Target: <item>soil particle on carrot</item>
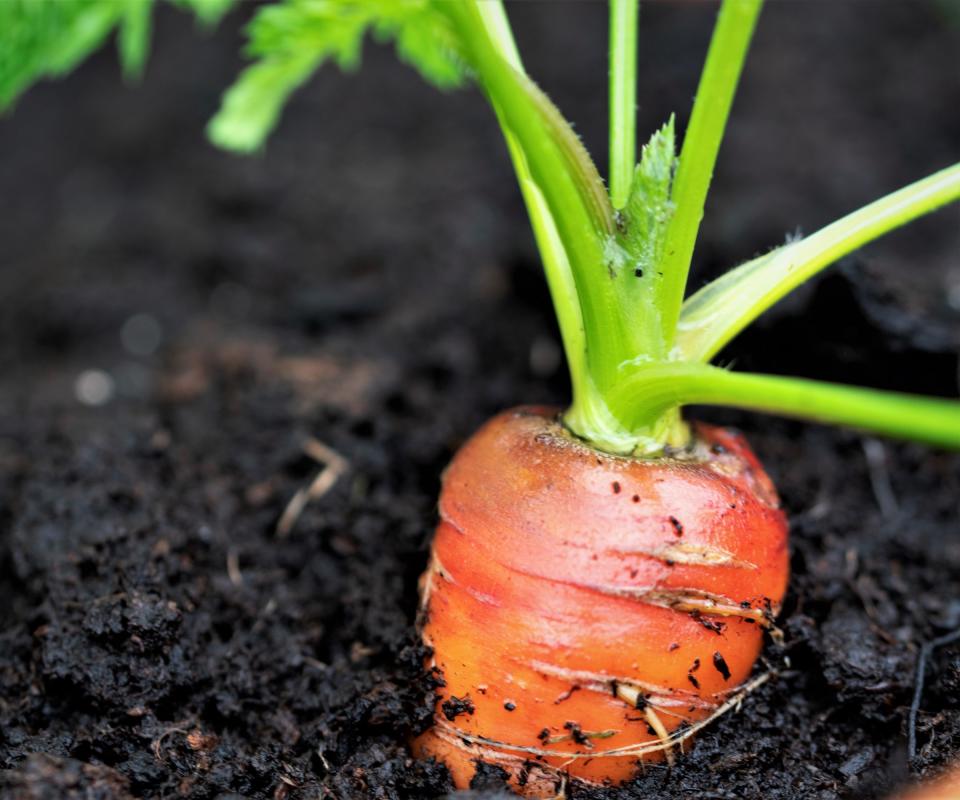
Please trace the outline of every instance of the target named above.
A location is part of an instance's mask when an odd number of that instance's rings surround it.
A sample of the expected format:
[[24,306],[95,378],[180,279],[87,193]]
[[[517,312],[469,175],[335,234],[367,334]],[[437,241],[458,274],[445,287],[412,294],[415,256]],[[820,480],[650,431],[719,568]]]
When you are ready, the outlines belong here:
[[[717,620],[711,619],[702,614],[699,610],[694,610],[689,612],[690,617],[703,627],[718,635],[722,634],[726,627],[726,623]],[[742,618],[746,622],[750,618]]]
[[573,684],[570,688],[563,692],[554,699],[554,704],[558,704],[562,703],[570,698],[575,692],[579,691],[581,687],[577,684]]
[[714,666],[723,677],[726,682],[730,679],[730,670],[725,660],[719,651],[714,653],[712,660]]
[[451,696],[441,703],[441,707],[444,715],[448,720],[453,721],[461,714],[473,715],[476,710],[473,703],[468,696],[461,698],[455,696]]
[[699,669],[701,665],[699,658],[696,658],[688,670],[687,675],[688,680],[695,688],[700,689],[700,684],[698,678],[694,675]]
[[589,738],[584,733],[578,723],[571,721],[569,721],[564,724],[564,729],[570,731],[570,736],[575,743],[582,745],[590,745]]

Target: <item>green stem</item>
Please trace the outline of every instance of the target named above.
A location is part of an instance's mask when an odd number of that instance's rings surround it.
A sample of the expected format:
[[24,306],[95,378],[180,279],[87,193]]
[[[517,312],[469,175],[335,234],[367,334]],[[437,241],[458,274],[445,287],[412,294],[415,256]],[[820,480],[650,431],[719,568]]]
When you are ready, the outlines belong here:
[[638,0],[610,0],[610,46],[609,91],[610,115],[609,125],[610,195],[613,207],[618,210],[626,206],[636,159],[636,107]]
[[658,303],[663,310],[663,332],[665,340],[672,344],[685,290],[695,244],[717,156],[744,61],[763,0],[724,0],[711,41],[704,69],[699,84],[689,124],[684,138],[672,195],[676,210],[668,226]]
[[736,373],[704,364],[674,363],[638,369],[624,379],[610,398],[610,404],[628,424],[641,430],[648,419],[658,417],[668,410],[687,404],[720,405],[832,424],[838,424],[893,437],[910,439],[950,448],[960,448],[960,401],[847,386],[782,376]]
[[525,73],[525,71],[502,0],[490,0],[477,6],[477,12],[485,27],[492,43],[502,58],[515,69],[519,72]]
[[586,357],[587,350],[582,317],[575,282],[561,237],[546,200],[531,175],[521,147],[514,136],[505,130],[505,136],[531,222],[558,322],[571,380],[573,407],[589,407],[595,403]]
[[850,214],[802,240],[782,247],[726,273],[691,296],[683,306],[677,334],[677,348],[680,359],[707,362],[742,330],[783,297],[825,268],[856,249],[902,225],[960,198],[960,164],[956,164],[888,195]]
[[477,75],[503,128],[530,212],[558,316],[572,377],[574,401],[566,419],[575,432],[602,448],[623,448],[625,432],[606,407],[605,392],[617,379],[620,364],[640,354],[643,331],[625,306],[606,252],[613,234],[613,211],[599,175],[577,136],[556,108],[523,72],[500,3],[463,0],[442,5],[464,43],[466,56]]
[[[521,145],[498,114],[518,181],[528,212],[547,280],[571,377],[575,405],[578,401],[577,394],[590,382],[586,366],[586,345],[576,287],[563,244],[547,202],[533,178]],[[501,0],[491,0],[477,7],[478,12],[492,42],[503,59],[519,72],[525,71]]]

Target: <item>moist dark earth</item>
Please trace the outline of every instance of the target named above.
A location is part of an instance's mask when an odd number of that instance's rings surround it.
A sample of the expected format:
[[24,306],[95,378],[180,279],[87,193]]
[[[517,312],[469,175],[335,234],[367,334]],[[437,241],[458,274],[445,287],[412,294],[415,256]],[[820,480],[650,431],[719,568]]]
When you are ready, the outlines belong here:
[[[417,575],[424,567],[442,468],[465,438],[490,415],[515,404],[564,401],[568,391],[556,331],[525,216],[497,130],[477,91],[437,94],[373,44],[356,76],[326,70],[296,97],[265,154],[245,160],[214,151],[203,139],[203,125],[237,67],[244,8],[208,34],[173,9],[159,13],[153,59],[140,85],[123,84],[109,48],[65,81],[39,86],[0,125],[0,329],[0,787],[10,798],[431,798],[451,790],[443,767],[411,761],[405,742],[431,719],[431,695],[414,629]],[[875,799],[950,762],[960,748],[960,647],[941,647],[930,661],[917,724],[918,756],[907,761],[907,725],[919,646],[960,626],[960,457],[917,445],[872,441],[852,432],[706,409],[691,413],[744,429],[779,486],[792,526],[792,585],[780,622],[785,644],[768,643],[762,666],[778,675],[705,733],[672,769],[653,764],[629,787],[571,795],[598,798]],[[764,13],[717,171],[692,283],[958,159],[960,136],[959,12],[955,2],[772,4]],[[735,366],[955,396],[960,335],[960,243],[955,208],[913,226],[858,254],[765,319],[722,357]],[[604,152],[606,11],[601,4],[532,4],[511,6],[529,69],[572,118],[592,152]],[[713,15],[711,6],[645,6],[641,27],[640,130],[648,134],[674,109],[685,120]],[[308,504],[287,535],[276,533],[282,511],[323,467],[303,448],[312,441],[333,448],[348,464],[330,491]],[[484,770],[474,796],[500,796],[496,770]]]

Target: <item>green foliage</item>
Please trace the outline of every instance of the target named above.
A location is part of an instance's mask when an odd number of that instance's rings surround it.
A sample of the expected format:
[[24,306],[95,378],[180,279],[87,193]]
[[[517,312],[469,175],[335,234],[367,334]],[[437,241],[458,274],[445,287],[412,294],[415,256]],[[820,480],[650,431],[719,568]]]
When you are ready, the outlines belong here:
[[675,129],[673,115],[652,137],[642,149],[640,163],[636,166],[626,205],[622,211],[622,234],[620,244],[629,256],[631,268],[643,274],[653,276],[661,264],[666,230],[674,210],[671,195],[672,182],[677,162],[675,147]]
[[[365,36],[395,44],[398,56],[439,89],[455,88],[474,76],[490,102],[503,129],[540,246],[571,371],[575,401],[564,417],[575,434],[610,453],[656,453],[687,441],[679,406],[690,403],[715,403],[838,423],[960,447],[960,404],[776,377],[729,373],[706,364],[722,346],[771,305],[844,254],[921,215],[960,198],[960,164],[952,166],[845,217],[813,235],[739,267],[698,292],[681,307],[706,196],[732,101],[762,0],[723,0],[679,159],[673,118],[651,137],[634,169],[636,0],[611,2],[611,166],[615,205],[571,125],[524,71],[501,0],[274,0],[254,11],[246,53],[253,61],[226,94],[208,130],[215,144],[237,151],[256,151],[270,134],[291,94],[329,60],[347,71],[359,65]],[[154,0],[0,0],[0,108],[7,106],[35,82],[67,73],[114,35],[125,75],[138,76],[148,56]],[[168,0],[210,25],[237,0]]]
[[239,0],[169,0],[175,5],[185,10],[192,11],[201,23],[208,25],[216,24],[231,8]]
[[141,75],[149,51],[152,7],[153,0],[124,0],[123,14],[118,41],[120,60],[126,75],[136,77]]
[[7,0],[0,4],[0,104],[7,106],[35,81],[45,77],[54,77],[67,73],[102,44],[106,38],[123,20],[125,4],[118,0],[114,2],[92,3],[74,0]]
[[[59,77],[68,73],[100,47],[116,31],[120,59],[127,76],[136,76],[141,72],[149,50],[150,20],[154,0],[0,0],[0,108],[9,107],[25,90],[41,79]],[[179,6],[192,10],[204,22],[215,22],[235,0],[173,0]]]
[[359,64],[364,36],[369,31],[380,41],[394,40],[399,57],[414,66],[426,80],[441,88],[452,88],[462,84],[467,76],[459,42],[447,17],[429,0],[285,0],[280,3],[262,8],[249,26],[247,54],[255,59],[255,63],[246,69],[225,95],[222,107],[207,129],[211,139],[221,147],[243,152],[258,149],[274,127],[287,100],[325,61],[332,60],[342,69],[350,70]]

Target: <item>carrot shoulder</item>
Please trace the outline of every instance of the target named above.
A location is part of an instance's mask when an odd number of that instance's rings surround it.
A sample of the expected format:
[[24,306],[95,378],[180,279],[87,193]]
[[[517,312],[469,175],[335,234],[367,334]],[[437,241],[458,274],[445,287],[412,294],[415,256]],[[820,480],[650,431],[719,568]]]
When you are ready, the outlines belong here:
[[446,472],[440,502],[440,522],[422,583],[422,632],[442,681],[434,727],[415,742],[416,753],[444,761],[459,788],[468,785],[478,759],[503,767],[528,796],[550,796],[565,775],[590,783],[619,783],[635,774],[639,761],[669,758],[673,731],[713,715],[749,676],[762,643],[762,631],[780,607],[788,574],[787,525],[772,484],[739,434],[700,425],[693,450],[674,457],[649,460],[608,456],[583,445],[564,430],[554,409],[520,408],[495,417],[462,448]]

